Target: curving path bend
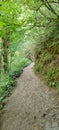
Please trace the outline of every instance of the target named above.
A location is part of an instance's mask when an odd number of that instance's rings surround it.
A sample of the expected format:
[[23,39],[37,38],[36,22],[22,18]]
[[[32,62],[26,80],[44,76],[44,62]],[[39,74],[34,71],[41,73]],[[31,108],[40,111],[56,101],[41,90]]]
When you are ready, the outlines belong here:
[[7,102],[4,108],[4,112],[2,116],[0,130],[59,130],[59,96],[57,92],[55,90],[51,89],[44,85],[43,81],[36,76],[33,71],[33,62],[32,64],[25,68],[22,74],[17,80],[17,86],[13,91],[12,95],[8,98],[7,97]]

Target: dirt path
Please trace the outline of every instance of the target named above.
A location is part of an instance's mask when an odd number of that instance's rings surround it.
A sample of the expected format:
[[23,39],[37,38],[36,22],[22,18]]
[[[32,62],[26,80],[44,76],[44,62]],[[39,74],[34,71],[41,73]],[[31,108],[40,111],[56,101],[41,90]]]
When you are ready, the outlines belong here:
[[8,99],[7,103],[4,109],[4,114],[2,116],[0,130],[59,130],[59,97],[56,91],[52,90],[45,86],[43,82],[34,74],[32,67],[33,67],[33,62],[32,64],[25,68],[21,77],[17,79],[17,86],[13,93]]

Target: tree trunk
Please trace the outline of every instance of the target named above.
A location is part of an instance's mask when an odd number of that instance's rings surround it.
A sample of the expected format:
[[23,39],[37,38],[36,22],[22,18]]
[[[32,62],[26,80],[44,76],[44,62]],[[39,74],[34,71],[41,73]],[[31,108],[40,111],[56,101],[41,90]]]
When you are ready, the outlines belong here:
[[3,64],[4,72],[6,72],[8,71],[8,41],[6,37],[4,38],[3,39],[3,62],[4,66]]
[[0,37],[0,75],[2,71],[2,39]]
[[0,53],[0,73],[1,75],[2,67],[2,58]]

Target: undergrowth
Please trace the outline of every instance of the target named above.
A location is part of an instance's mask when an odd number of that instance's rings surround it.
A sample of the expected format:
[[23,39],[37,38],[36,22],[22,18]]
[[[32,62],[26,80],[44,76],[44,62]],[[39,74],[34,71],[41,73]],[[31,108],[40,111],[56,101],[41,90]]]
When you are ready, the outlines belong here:
[[15,58],[18,60],[14,60],[11,65],[11,67],[8,73],[7,74],[3,73],[1,73],[0,82],[0,111],[2,109],[5,104],[5,100],[4,100],[6,97],[10,95],[13,89],[16,85],[16,78],[19,77],[22,72],[23,72],[23,68],[30,64],[31,62],[29,59],[25,58],[18,56],[20,57]]
[[[43,61],[41,60],[42,59],[42,55],[40,56],[39,60],[35,63],[34,70],[40,76],[41,75],[42,76],[43,75],[45,80],[45,79],[48,86],[50,87],[56,87],[59,92],[59,66],[58,65],[57,66],[55,64],[57,64],[56,61],[53,62],[53,59],[52,59],[52,62],[51,59],[48,57],[48,59],[47,60],[45,56],[43,57],[44,58]],[[50,59],[48,60],[48,59]],[[45,59],[46,59],[46,60]],[[59,62],[59,61],[58,62]]]
[[36,44],[34,52],[35,59],[35,63],[34,70],[40,77],[40,75],[44,77],[45,80],[49,87],[56,87],[59,93],[59,31],[57,23],[53,25],[55,26],[53,28],[52,26],[52,30],[51,32],[51,27],[49,27],[49,32],[47,33],[48,28],[45,33],[45,37],[40,40],[42,41],[38,40],[40,41]]

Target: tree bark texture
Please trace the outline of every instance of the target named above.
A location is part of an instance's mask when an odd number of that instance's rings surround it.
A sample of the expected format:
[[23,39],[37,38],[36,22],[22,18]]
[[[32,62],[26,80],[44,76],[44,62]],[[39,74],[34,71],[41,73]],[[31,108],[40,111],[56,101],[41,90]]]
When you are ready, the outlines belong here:
[[7,72],[8,70],[8,41],[6,37],[4,38],[3,39],[3,62],[4,66],[3,64],[4,70],[4,72]]

